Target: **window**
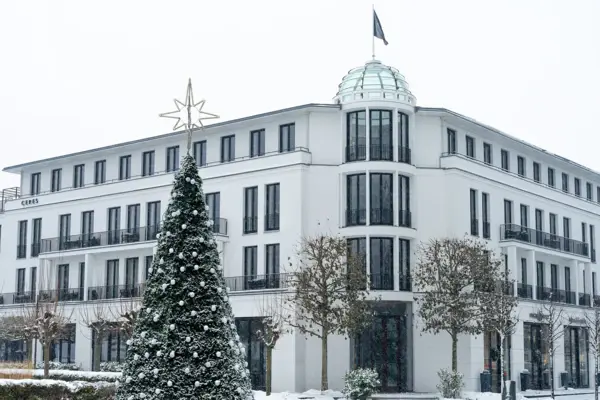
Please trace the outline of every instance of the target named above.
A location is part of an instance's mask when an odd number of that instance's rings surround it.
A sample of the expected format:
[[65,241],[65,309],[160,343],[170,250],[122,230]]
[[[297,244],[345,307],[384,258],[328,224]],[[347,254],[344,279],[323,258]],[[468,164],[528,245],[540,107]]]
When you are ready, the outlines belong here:
[[83,300],[83,293],[85,285],[85,262],[80,262],[79,265],[79,300]]
[[534,212],[535,218],[535,226],[536,244],[541,245],[543,244],[543,237],[544,237],[543,233],[544,229],[543,224],[544,219],[543,216],[543,210],[535,208],[535,214]]
[[257,246],[248,246],[244,248],[244,290],[247,290],[251,288],[252,282],[257,276]]
[[284,152],[293,151],[295,147],[295,123],[280,125],[279,130],[279,152]]
[[226,136],[221,138],[221,162],[229,162],[235,160],[235,135]]
[[17,258],[19,259],[26,258],[27,238],[27,228],[28,220],[23,220],[18,222],[18,235]]
[[398,135],[399,157],[398,162],[409,163],[411,162],[411,156],[409,139],[409,116],[401,112],[398,112]]
[[470,229],[471,235],[478,236],[479,234],[478,230],[477,207],[477,191],[473,189],[470,189]]
[[278,230],[280,220],[279,216],[280,200],[280,183],[270,184],[266,186],[266,205],[265,226],[265,230],[269,231],[272,230]]
[[366,174],[361,174],[347,175],[346,180],[346,226],[362,225],[366,225],[366,194],[367,190],[366,183]]
[[258,201],[258,187],[254,187],[249,187],[244,189],[244,226],[243,233],[257,233]]
[[154,174],[155,170],[155,152],[153,151],[147,151],[142,154],[142,176],[150,176]]
[[564,173],[562,173],[562,188],[563,192],[569,192],[569,178],[568,174]]
[[490,224],[489,220],[490,216],[489,203],[489,194],[487,193],[482,192],[482,210],[483,234],[483,238],[488,239],[490,238]]
[[40,252],[41,242],[42,218],[37,218],[32,220],[32,240],[31,257],[37,257]]
[[392,145],[393,141],[392,132],[392,115],[391,111],[373,110],[370,113],[370,160],[393,160],[393,156]]
[[557,216],[556,214],[550,213],[549,216],[549,230],[551,235],[556,235],[557,233]]
[[66,295],[69,288],[69,264],[58,265],[58,278],[57,280],[59,292],[59,300],[62,294]]
[[32,295],[36,293],[37,291],[37,267],[31,267],[30,272],[31,270],[30,279],[30,291]]
[[592,201],[593,197],[593,185],[589,182],[587,182],[586,185],[586,197],[588,201]]
[[537,162],[533,162],[533,178],[535,182],[540,183],[541,181],[541,167],[539,163]]
[[587,243],[587,224],[584,222],[583,221],[581,225],[582,231],[582,237],[581,241],[585,243]]
[[[135,234],[139,232],[140,222],[140,204],[136,204],[132,205],[127,205],[127,234]],[[135,238],[128,236],[127,240],[131,240]],[[136,241],[138,240],[133,240]]]
[[594,264],[596,262],[595,245],[595,229],[594,225],[589,224],[589,228],[590,246],[591,260]]
[[510,171],[510,165],[509,152],[506,150],[502,149],[501,152],[501,168],[506,171]]
[[73,187],[76,188],[80,188],[84,186],[85,184],[85,166],[84,164],[74,165],[73,182]]
[[566,217],[563,217],[563,236],[566,238],[570,238],[570,219]]
[[470,136],[466,136],[466,154],[468,157],[475,158],[475,147],[474,138]]
[[56,192],[61,190],[61,177],[62,169],[54,169],[52,171],[51,188],[51,192]]
[[114,260],[107,260],[106,265],[106,271],[105,275],[106,279],[105,281],[106,291],[106,299],[118,298],[119,294],[118,292],[119,278],[119,260],[118,259]]
[[265,129],[250,131],[250,157],[254,157],[263,156],[265,153]]
[[51,360],[57,362],[68,364],[75,363],[76,334],[76,324],[68,324],[63,335],[61,339],[58,339],[54,341],[51,351]]
[[179,168],[179,146],[171,146],[166,149],[166,171],[169,172],[177,171]]
[[106,179],[106,160],[100,160],[95,162],[94,177],[94,184],[101,184],[105,183]]
[[555,172],[553,168],[548,167],[547,171],[548,179],[548,186],[555,188]]
[[362,160],[366,160],[366,111],[357,111],[355,112],[351,112],[347,114],[346,145],[346,162]]
[[411,291],[410,278],[410,240],[404,239],[399,239],[399,290],[404,291]]
[[153,258],[153,256],[151,255],[149,256],[145,256],[145,280],[147,281],[149,277],[150,273],[150,269],[152,268]]
[[[121,331],[115,326],[109,328],[102,339],[101,346],[100,362],[115,362],[120,363],[124,362],[127,352],[127,346],[126,342],[128,339],[125,333]],[[95,332],[92,332],[92,359],[93,359],[95,350],[93,344],[95,340]]]
[[455,154],[456,152],[457,147],[456,138],[456,131],[453,130],[449,128],[447,128],[447,143],[448,153],[451,154]]
[[518,167],[518,174],[523,177],[527,176],[526,175],[526,162],[524,157],[520,156],[517,157]]
[[201,140],[203,141],[198,141],[193,143],[193,155],[195,160],[198,167],[206,166],[207,162],[206,155],[206,140]]
[[399,226],[406,227],[411,227],[410,199],[410,181],[408,176],[399,175],[399,186],[398,184],[399,191],[398,195],[399,207]]
[[558,290],[558,265],[554,264],[551,264],[551,288],[553,291]]
[[512,201],[504,199],[504,223],[507,224],[511,224],[513,223],[513,219],[512,214],[513,205]]
[[213,220],[214,222],[213,228],[215,233],[221,233],[220,218],[220,195],[219,191],[214,193],[209,193],[205,195],[205,200],[208,207],[209,207],[208,214],[209,219]]
[[131,155],[127,155],[125,156],[121,156],[119,160],[119,180],[123,180],[130,179],[131,177]]
[[36,195],[40,193],[41,189],[41,173],[37,172],[39,173],[32,173],[30,177],[30,195]]
[[393,225],[394,220],[393,209],[393,174],[383,173],[370,173],[370,225]]
[[126,292],[124,297],[137,297],[139,296],[137,284],[138,284],[138,275],[139,257],[133,257],[125,259],[125,278]]
[[69,248],[70,244],[71,214],[64,214],[59,216],[59,242],[60,250],[65,250]]
[[362,269],[362,272],[366,274],[366,265],[367,267],[366,258],[367,253],[366,248],[366,238],[362,237],[360,238],[355,238],[347,239],[347,253],[352,262],[351,266]]
[[121,239],[120,230],[120,207],[113,207],[108,209],[107,227],[108,233],[108,244],[116,244],[120,243],[120,237]]
[[394,290],[393,252],[393,238],[370,238],[370,281],[372,290]]
[[[597,291],[596,290],[596,272],[592,272],[592,292],[593,296],[596,296]],[[594,301],[596,301],[595,298]]]
[[21,268],[17,269],[17,280],[16,291],[17,295],[23,295],[25,291],[25,282],[26,269],[24,268]]
[[491,164],[493,163],[492,152],[492,148],[490,144],[488,143],[483,143],[483,152],[484,162],[487,164]]
[[[269,282],[278,278],[278,276],[273,275],[279,275],[280,267],[280,244],[267,244],[265,248],[266,260],[265,270],[267,277],[267,281]],[[269,288],[273,288],[273,286],[269,284]]]
[[520,223],[521,227],[528,228],[529,226],[528,221],[529,223],[529,208],[527,205],[521,204],[520,207]]
[[581,182],[579,178],[574,178],[574,191],[576,196],[581,196]]
[[[148,202],[147,205],[146,228],[146,240],[154,240],[159,232],[160,231],[161,215],[161,201],[155,201],[153,202]],[[215,224],[217,223],[215,220]]]

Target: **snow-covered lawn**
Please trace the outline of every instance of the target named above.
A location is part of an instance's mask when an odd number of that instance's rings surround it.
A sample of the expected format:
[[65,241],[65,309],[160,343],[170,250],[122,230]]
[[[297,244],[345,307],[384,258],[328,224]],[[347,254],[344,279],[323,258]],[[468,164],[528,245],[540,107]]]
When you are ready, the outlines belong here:
[[336,399],[341,400],[345,399],[342,393],[335,391],[329,390],[322,393],[321,391],[317,390],[310,390],[303,393],[291,393],[287,392],[277,393],[273,393],[269,396],[266,396],[265,392],[259,391],[254,392],[255,396],[255,400],[299,400],[303,399],[312,400],[332,400]]
[[[49,373],[50,377],[68,377],[74,380],[79,377],[85,380],[90,380],[99,381],[106,380],[113,381],[121,377],[121,372],[106,372],[84,371],[62,370],[50,370]],[[5,368],[0,370],[0,374],[5,375],[43,376],[44,373],[43,369],[27,370],[29,369],[9,369]]]

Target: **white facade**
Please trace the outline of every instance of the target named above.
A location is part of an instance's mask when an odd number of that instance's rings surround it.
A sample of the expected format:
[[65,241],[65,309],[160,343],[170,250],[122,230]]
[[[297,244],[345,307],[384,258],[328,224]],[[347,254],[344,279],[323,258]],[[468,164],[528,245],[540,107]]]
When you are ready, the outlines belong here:
[[[413,316],[410,276],[417,244],[430,238],[474,234],[486,240],[490,248],[507,255],[508,266],[518,282],[520,321],[516,334],[511,338],[510,373],[515,381],[524,368],[540,370],[540,364],[530,363],[526,342],[531,344],[533,316],[547,288],[564,292],[564,306],[575,327],[597,293],[594,227],[600,226],[600,174],[448,110],[419,107],[400,73],[375,61],[353,70],[344,78],[334,104],[310,104],[208,126],[205,131],[194,133],[193,142],[205,141],[205,165],[199,166],[206,194],[220,192],[219,216],[222,220],[218,237],[226,277],[231,277],[233,310],[237,318],[259,317],[260,298],[282,289],[270,285],[261,286],[260,275],[284,273],[288,257],[293,260],[298,238],[323,230],[337,232],[351,239],[364,239],[369,271],[374,271],[374,288],[388,311],[384,344],[378,343],[378,350],[392,361],[385,369],[387,390],[435,391],[438,369],[450,364],[450,339],[445,335],[421,334]],[[179,146],[179,157],[185,152],[185,134],[175,133],[5,168],[21,176],[20,189],[4,191],[0,219],[0,264],[3,298],[0,312],[9,313],[33,298],[30,291],[63,296],[67,310],[74,309],[73,320],[77,323],[73,360],[63,353],[58,355],[89,370],[92,356],[91,334],[81,324],[81,309],[102,302],[116,308],[129,287],[141,288],[145,278],[144,260],[153,253],[152,224],[148,203],[161,201],[161,213],[166,209],[174,173],[166,172],[168,147]],[[283,336],[274,352],[273,389],[299,391],[320,386],[320,342],[297,334]],[[468,389],[476,389],[490,354],[483,337],[462,337],[459,344],[459,368],[465,375]],[[360,355],[354,341],[336,337],[329,340],[329,386],[341,389],[344,374],[354,362],[368,362],[369,352]],[[593,382],[593,361],[589,355],[587,369],[580,362],[573,367],[564,352],[556,356],[556,378],[570,366],[580,387]],[[267,188],[271,184],[279,184],[278,213],[267,202]],[[259,155],[252,156],[252,131],[264,130],[264,150],[258,145]],[[153,175],[143,176],[143,154],[153,150]],[[273,270],[273,258],[268,261],[267,248],[271,244],[279,244],[279,269]],[[355,137],[349,121],[361,114],[367,121]],[[83,187],[75,188],[75,166],[84,164]],[[256,246],[256,263],[245,263],[244,248]],[[52,192],[53,170],[61,169],[60,188]],[[110,222],[109,208],[120,207],[119,223]],[[257,204],[255,208],[245,188],[257,187]],[[110,260],[118,260],[118,273],[113,277],[107,265]],[[250,288],[242,276],[258,276],[258,284]],[[95,170],[100,160],[106,160],[104,178]],[[227,145],[230,135],[235,135],[235,155]],[[549,187],[548,168],[553,168],[555,187]],[[84,221],[86,211],[93,211],[93,226]],[[484,161],[484,143],[489,144],[491,159]],[[534,163],[539,163],[539,182],[534,181]],[[294,124],[293,144],[288,140],[289,124]],[[138,259],[137,273],[132,277],[133,262],[126,259]],[[35,219],[41,219],[41,231],[34,233]],[[508,159],[508,171],[501,168],[503,158]],[[256,232],[243,233],[256,224]],[[569,186],[563,191],[563,174]],[[388,113],[392,119],[388,138]],[[471,189],[476,203],[471,208]],[[36,285],[31,281],[36,266]],[[484,192],[489,202],[484,208]]]

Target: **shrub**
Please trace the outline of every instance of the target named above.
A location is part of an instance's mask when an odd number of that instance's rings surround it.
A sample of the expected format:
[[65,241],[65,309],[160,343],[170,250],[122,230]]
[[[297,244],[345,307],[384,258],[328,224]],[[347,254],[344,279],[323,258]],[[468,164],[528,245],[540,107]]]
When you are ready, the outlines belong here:
[[100,371],[105,372],[122,372],[124,367],[124,363],[118,362],[102,362],[100,365]]
[[377,372],[373,369],[366,369],[358,368],[347,373],[344,378],[345,380],[345,384],[344,393],[348,396],[350,400],[364,400],[372,394],[376,392],[381,383],[379,381]]
[[437,372],[441,382],[437,385],[437,389],[441,392],[443,398],[451,398],[456,399],[461,398],[461,392],[464,387],[463,376],[461,373],[446,369],[443,369]]
[[0,385],[0,399],[36,400],[115,400],[116,386],[112,384],[99,385],[80,382],[68,384],[64,382],[45,380],[46,381],[23,380],[5,380]]
[[[65,363],[50,361],[49,365],[49,369],[52,370],[65,370],[76,371],[80,370],[80,365],[72,363]],[[43,362],[41,363],[37,363],[36,365],[36,369],[44,369],[44,364]]]

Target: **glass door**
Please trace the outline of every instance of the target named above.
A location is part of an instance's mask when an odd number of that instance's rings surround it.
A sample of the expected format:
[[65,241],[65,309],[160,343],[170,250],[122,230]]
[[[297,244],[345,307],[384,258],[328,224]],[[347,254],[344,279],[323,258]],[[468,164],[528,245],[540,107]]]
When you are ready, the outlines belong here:
[[587,339],[587,330],[582,327],[567,326],[565,330],[565,369],[568,376],[567,381],[568,387],[579,388],[585,388],[589,387],[589,369],[588,362]]

